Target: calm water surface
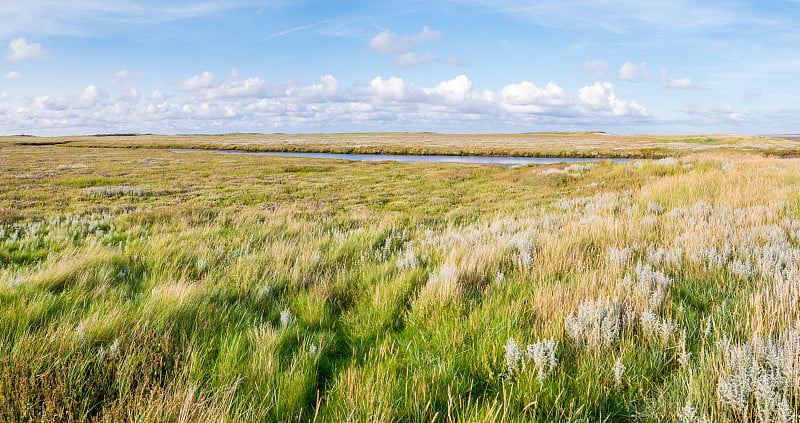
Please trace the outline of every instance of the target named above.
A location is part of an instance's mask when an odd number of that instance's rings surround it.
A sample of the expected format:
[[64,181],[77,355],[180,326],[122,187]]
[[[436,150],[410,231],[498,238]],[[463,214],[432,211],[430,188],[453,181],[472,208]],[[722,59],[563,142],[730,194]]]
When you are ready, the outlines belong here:
[[629,162],[635,159],[616,158],[612,159],[582,158],[546,158],[512,157],[470,156],[426,155],[392,155],[370,154],[350,154],[316,153],[274,152],[248,152],[224,150],[171,150],[178,153],[209,152],[223,154],[254,155],[261,155],[295,157],[350,160],[357,161],[433,162],[444,163],[489,164],[507,167],[514,167],[532,164],[575,163],[600,161]]

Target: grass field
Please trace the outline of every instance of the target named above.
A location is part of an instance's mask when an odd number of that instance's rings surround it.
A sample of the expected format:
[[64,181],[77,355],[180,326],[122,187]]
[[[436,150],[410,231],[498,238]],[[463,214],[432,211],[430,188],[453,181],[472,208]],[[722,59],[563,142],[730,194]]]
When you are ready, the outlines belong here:
[[666,158],[701,152],[736,152],[743,151],[784,156],[797,156],[800,151],[800,139],[789,137],[785,138],[747,135],[620,135],[597,132],[553,132],[521,134],[466,134],[398,133],[316,134],[236,134],[214,135],[145,135],[125,134],[45,138],[25,136],[0,137],[0,144],[32,145],[55,144],[65,147],[113,147],[214,149],[272,152],[279,151],[302,152],[378,154],[523,156],[535,157]]
[[[395,147],[392,135],[329,136],[329,143],[311,143],[306,136],[259,136],[273,141],[257,142],[255,136],[7,138],[0,142],[0,421],[134,421],[139,422],[184,421],[487,421],[491,422],[560,421],[798,422],[800,398],[800,160],[773,157],[768,154],[794,154],[797,141],[747,137],[645,137],[628,145],[628,137],[593,134],[538,134],[507,145],[504,136],[452,136],[414,134]],[[503,152],[508,155],[640,155],[669,158],[613,164],[527,166],[513,169],[463,164],[360,162],[105,147],[115,144],[138,147],[271,149],[282,143],[337,151],[364,144],[383,152]],[[525,144],[551,137],[538,151]]]

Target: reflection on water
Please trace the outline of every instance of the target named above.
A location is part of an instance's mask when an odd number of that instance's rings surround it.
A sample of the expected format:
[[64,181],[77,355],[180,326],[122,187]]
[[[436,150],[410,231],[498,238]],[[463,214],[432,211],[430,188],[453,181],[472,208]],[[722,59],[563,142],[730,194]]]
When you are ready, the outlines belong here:
[[583,158],[547,158],[513,157],[469,156],[425,155],[392,155],[370,154],[345,154],[323,153],[268,152],[248,152],[224,150],[171,150],[177,153],[208,152],[224,154],[255,155],[263,155],[296,157],[349,160],[360,161],[381,161],[459,163],[476,164],[491,164],[509,168],[532,164],[570,163],[599,161],[628,162],[634,159],[615,158],[611,159]]

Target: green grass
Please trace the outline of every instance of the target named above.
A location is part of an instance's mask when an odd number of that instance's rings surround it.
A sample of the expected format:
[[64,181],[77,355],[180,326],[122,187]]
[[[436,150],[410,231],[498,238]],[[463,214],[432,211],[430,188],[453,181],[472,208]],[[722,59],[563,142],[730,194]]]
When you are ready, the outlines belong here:
[[[677,421],[679,409],[690,400],[700,413],[715,421],[741,421],[742,415],[717,397],[718,382],[729,373],[724,338],[736,346],[759,338],[778,339],[785,330],[800,326],[800,313],[791,305],[800,295],[764,271],[750,278],[736,274],[731,263],[736,257],[757,268],[762,246],[789,252],[798,247],[797,163],[745,153],[688,156],[679,161],[616,164],[600,162],[576,176],[546,171],[567,165],[529,166],[511,169],[479,165],[424,163],[377,163],[151,150],[1,145],[0,194],[0,421]],[[588,301],[600,298],[625,307],[618,334],[602,348],[571,338],[564,321]],[[525,371],[510,372],[505,347],[511,337],[524,346],[545,338],[556,341],[557,367],[540,383],[532,357]],[[664,273],[671,282],[662,292],[626,281],[642,263]],[[645,310],[676,326],[665,336],[649,332],[642,323]],[[789,383],[782,397],[795,414],[800,407],[799,387]],[[678,262],[651,258],[658,247],[680,249]],[[720,266],[702,263],[703,250],[722,254],[731,249]],[[618,359],[626,366],[620,384],[615,383],[614,365]],[[616,263],[611,249],[629,247],[630,255]],[[679,363],[684,352],[691,352],[687,368]],[[648,305],[659,292],[665,298],[655,306]],[[747,400],[754,411],[759,400],[752,394]]]

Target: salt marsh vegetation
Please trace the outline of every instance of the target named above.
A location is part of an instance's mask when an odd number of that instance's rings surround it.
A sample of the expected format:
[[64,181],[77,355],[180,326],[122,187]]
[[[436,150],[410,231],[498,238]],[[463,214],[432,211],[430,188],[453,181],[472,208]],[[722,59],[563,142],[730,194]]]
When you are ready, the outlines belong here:
[[800,161],[739,153],[686,155],[679,158],[587,166],[557,165],[508,169],[475,165],[316,162],[270,157],[222,157],[200,154],[175,156],[169,152],[68,147],[4,146],[0,188],[0,419],[6,421],[707,421],[798,422],[800,401]]

